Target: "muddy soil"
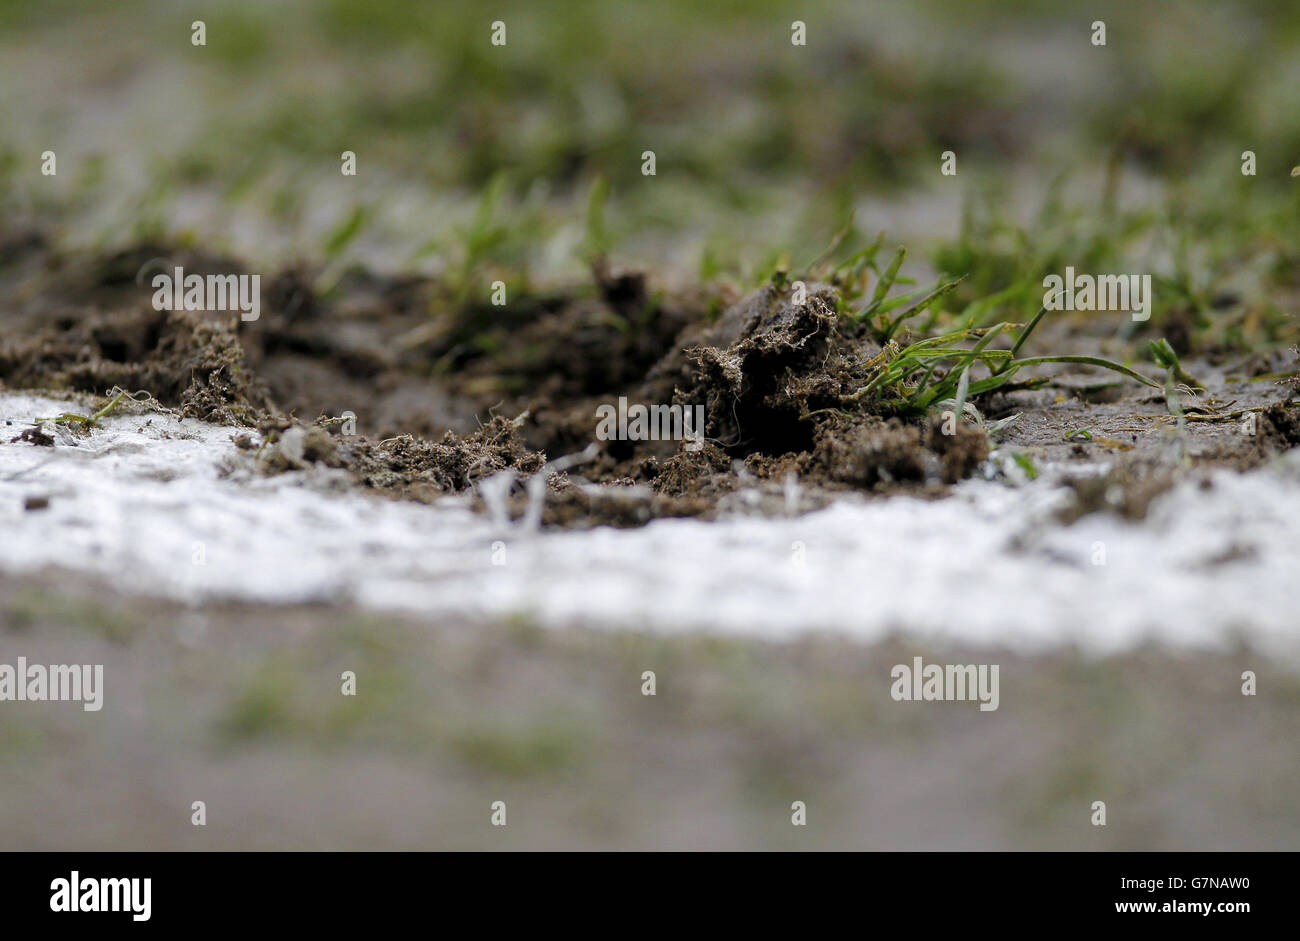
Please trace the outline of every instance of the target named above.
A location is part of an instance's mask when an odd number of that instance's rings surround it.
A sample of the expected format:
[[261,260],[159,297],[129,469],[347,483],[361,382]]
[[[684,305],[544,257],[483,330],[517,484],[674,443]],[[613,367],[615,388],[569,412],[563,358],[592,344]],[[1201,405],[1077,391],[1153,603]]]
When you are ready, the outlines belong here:
[[[154,310],[149,278],[171,264],[197,274],[246,272],[240,262],[176,246],[147,244],[103,256],[64,255],[39,231],[5,235],[0,278],[0,382],[9,387],[105,395],[111,390],[148,391],[149,400],[182,416],[251,429],[243,440],[265,474],[317,466],[345,469],[357,486],[395,497],[425,500],[470,489],[502,470],[514,473],[510,511],[524,512],[524,481],[554,459],[598,447],[566,472],[549,475],[544,523],[638,525],[656,517],[815,509],[842,493],[940,495],[965,476],[1001,473],[989,450],[1019,455],[1023,466],[1060,462],[1111,465],[1111,486],[1080,487],[1077,515],[1101,507],[1139,516],[1152,495],[1182,474],[1216,463],[1247,469],[1300,442],[1300,419],[1284,376],[1297,368],[1292,351],[1240,355],[1197,347],[1186,331],[1175,334],[1187,369],[1205,388],[1180,395],[1183,421],[1172,415],[1163,393],[1087,366],[1057,367],[1038,388],[988,395],[977,403],[986,419],[1015,418],[992,436],[971,422],[942,430],[938,418],[897,414],[852,397],[872,375],[871,360],[882,352],[865,327],[839,316],[836,288],[813,284],[804,303],[795,304],[789,285],[769,285],[741,298],[722,288],[670,294],[652,289],[644,275],[596,264],[590,284],[573,291],[523,295],[502,306],[459,300],[437,280],[349,271],[324,293],[314,289],[318,274],[304,264],[262,277],[262,313],[247,323],[237,314]],[[631,406],[704,406],[703,440],[597,440],[598,408],[617,407],[621,397]],[[1036,349],[1126,358],[1126,350],[1091,322],[1063,318],[1045,323],[1030,343]],[[1127,480],[1135,494],[1117,501],[1099,498]],[[1159,376],[1153,364],[1135,363],[1140,372]]]

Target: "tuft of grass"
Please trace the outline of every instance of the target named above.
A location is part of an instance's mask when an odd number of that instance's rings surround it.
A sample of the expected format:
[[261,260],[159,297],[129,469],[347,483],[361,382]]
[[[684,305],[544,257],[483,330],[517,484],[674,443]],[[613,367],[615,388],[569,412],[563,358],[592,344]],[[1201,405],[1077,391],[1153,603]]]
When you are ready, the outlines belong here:
[[19,593],[3,612],[3,620],[11,631],[25,631],[40,623],[65,625],[85,630],[114,644],[124,645],[130,642],[140,626],[139,622],[96,600],[58,594],[34,589]]
[[585,737],[578,728],[552,722],[522,729],[484,728],[457,736],[451,743],[452,750],[470,766],[484,772],[518,778],[555,773],[575,766],[583,758]]
[[334,227],[328,233],[322,245],[322,251],[327,259],[333,260],[360,235],[371,216],[370,210],[365,205],[358,205]]
[[254,740],[287,731],[294,726],[294,707],[295,688],[287,673],[276,669],[264,668],[247,682],[230,704],[225,714],[218,723],[218,734],[225,743]]
[[607,226],[605,212],[610,187],[607,178],[602,175],[597,177],[591,186],[586,207],[586,225],[583,251],[584,259],[591,265],[607,255],[612,245],[612,240]]
[[[902,348],[891,338],[880,352],[868,365],[876,371],[867,384],[847,398],[848,402],[875,401],[899,412],[922,413],[939,401],[950,399],[965,401],[1007,386],[1018,371],[1031,366],[1060,363],[1089,365],[1111,370],[1154,388],[1160,388],[1160,384],[1120,363],[1098,357],[1079,355],[1052,355],[1018,358],[1018,353],[1046,312],[1041,310],[1026,326],[1003,321],[991,327],[961,329],[918,340]],[[1018,327],[1019,333],[1011,349],[995,349],[990,346],[995,338]],[[977,366],[984,367],[988,374],[973,380],[968,373]],[[973,341],[970,347],[959,345]]]
[[1166,370],[1169,381],[1181,383],[1192,389],[1205,389],[1206,387],[1185,371],[1176,352],[1165,338],[1150,341],[1148,348],[1152,358],[1156,365]]
[[101,418],[105,417],[127,394],[124,390],[120,392],[102,408],[90,416],[86,416],[74,413],[64,413],[48,418],[37,418],[34,423],[38,425],[46,421],[52,421],[58,424],[69,425],[78,424],[85,428],[94,427]]
[[1030,455],[1024,452],[1014,452],[1011,456],[1013,461],[1017,464],[1026,475],[1029,480],[1035,480],[1039,473],[1035,464]]
[[[1048,380],[1036,377],[1012,383],[1022,368],[1051,364],[1079,364],[1110,370],[1155,389],[1161,384],[1119,362],[1096,356],[1061,354],[1021,357],[1020,352],[1048,312],[1042,305],[1026,324],[1004,321],[986,327],[980,323],[991,312],[1036,294],[1036,282],[1019,282],[985,297],[972,299],[956,314],[945,313],[940,306],[945,298],[959,296],[958,289],[969,280],[970,272],[954,277],[942,277],[928,289],[918,289],[890,296],[895,285],[909,282],[899,275],[908,253],[901,245],[882,269],[877,261],[884,234],[832,266],[829,259],[851,234],[852,218],[831,240],[830,246],[804,268],[804,279],[824,279],[840,290],[839,313],[851,324],[866,327],[882,351],[865,365],[873,372],[863,386],[845,398],[844,404],[868,403],[899,414],[919,414],[937,406],[950,407],[960,413],[979,415],[970,402],[997,389],[1035,388]],[[778,257],[771,274],[772,283],[782,287],[788,279],[786,259]],[[865,294],[872,273],[877,276],[869,300],[858,310],[854,306]],[[1014,334],[1010,349],[992,346],[996,338]],[[914,332],[907,323],[928,312],[928,316]],[[931,333],[941,321],[956,328]],[[898,342],[905,329],[912,342],[905,344]]]

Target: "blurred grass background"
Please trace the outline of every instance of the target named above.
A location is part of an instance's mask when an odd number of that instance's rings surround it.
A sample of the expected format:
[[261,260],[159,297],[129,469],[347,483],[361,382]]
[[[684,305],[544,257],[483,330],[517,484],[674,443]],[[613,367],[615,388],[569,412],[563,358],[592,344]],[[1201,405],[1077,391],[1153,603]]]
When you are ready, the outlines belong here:
[[[1238,646],[1177,652],[1145,647],[1099,660],[1074,649],[1029,655],[1001,648],[936,650],[914,639],[864,645],[847,638],[813,634],[787,644],[742,638],[545,629],[523,614],[502,624],[447,623],[319,605],[180,604],[125,596],[73,577],[0,577],[0,649],[18,648],[34,663],[104,663],[105,709],[87,714],[75,704],[7,703],[0,727],[0,848],[60,850],[802,849],[879,850],[1279,850],[1295,847],[1300,830],[1293,780],[1300,757],[1300,684],[1292,663]],[[999,710],[982,713],[974,702],[900,703],[890,699],[890,667],[919,655],[928,661],[1000,664]],[[1241,696],[1241,673],[1258,671],[1260,696]],[[508,804],[508,828],[490,826],[491,802]],[[1094,800],[1107,801],[1108,826],[1091,825]],[[807,827],[791,826],[791,803],[806,802]],[[356,672],[357,696],[339,695],[344,670]],[[206,802],[207,826],[190,825],[195,800]],[[656,671],[656,696],[640,694],[645,670]]]
[[[9,220],[55,224],[69,243],[111,247],[145,238],[192,242],[269,267],[299,258],[435,274],[487,261],[528,282],[573,279],[584,271],[585,208],[597,180],[608,180],[607,239],[616,257],[685,281],[761,277],[787,252],[797,263],[814,257],[854,211],[863,238],[880,230],[915,247],[912,263],[972,275],[966,297],[1001,290],[1063,256],[1120,265],[1134,238],[1175,217],[1157,266],[1185,281],[1268,244],[1267,275],[1294,275],[1299,204],[1288,170],[1300,160],[1300,111],[1291,106],[1300,68],[1300,8],[1285,0],[1241,0],[1211,5],[927,0],[906,4],[822,0],[652,4],[500,2],[489,11],[458,4],[368,0],[102,3],[0,1],[0,54],[6,66],[0,109],[0,206]],[[1132,216],[1080,240],[1060,206],[1095,224],[1107,199]],[[58,177],[39,176],[40,153],[58,153]],[[1240,153],[1258,154],[1258,177],[1240,176]],[[958,177],[938,173],[945,149],[958,155]],[[338,172],[344,150],[357,153],[357,177]],[[190,23],[206,22],[207,46],[191,46]],[[656,151],[657,176],[641,176],[642,151]],[[1091,45],[1092,21],[1106,22],[1107,46]],[[506,46],[490,45],[491,22],[507,25]],[[807,24],[807,46],[789,41],[795,19]],[[1179,232],[1217,244],[1178,248]]]

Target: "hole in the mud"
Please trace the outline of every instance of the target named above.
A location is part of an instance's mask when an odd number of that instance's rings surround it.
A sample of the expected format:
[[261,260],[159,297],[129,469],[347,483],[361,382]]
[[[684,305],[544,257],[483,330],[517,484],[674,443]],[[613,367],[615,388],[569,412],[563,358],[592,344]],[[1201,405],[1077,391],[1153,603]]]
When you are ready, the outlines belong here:
[[741,417],[742,440],[728,449],[728,453],[739,456],[757,453],[767,456],[775,456],[812,450],[814,443],[813,429],[811,424],[790,413],[778,411],[770,411]]
[[636,442],[625,440],[610,440],[606,445],[606,452],[609,457],[616,461],[623,461],[631,459],[634,455],[636,451]]
[[127,362],[131,357],[131,347],[125,338],[115,330],[99,329],[94,332],[94,339],[100,350],[100,354],[104,359],[119,363]]
[[148,351],[153,351],[157,350],[161,342],[163,334],[163,327],[164,317],[160,316],[151,320],[146,324],[144,336],[144,349]]

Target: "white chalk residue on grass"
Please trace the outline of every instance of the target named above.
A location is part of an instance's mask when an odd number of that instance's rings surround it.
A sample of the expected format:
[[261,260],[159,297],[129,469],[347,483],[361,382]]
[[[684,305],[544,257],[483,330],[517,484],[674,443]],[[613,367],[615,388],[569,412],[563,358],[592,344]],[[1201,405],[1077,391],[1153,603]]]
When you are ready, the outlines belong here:
[[[1063,491],[1043,480],[1021,488],[991,481],[967,481],[948,500],[849,500],[798,518],[658,521],[639,529],[528,533],[471,512],[463,498],[426,506],[371,497],[304,486],[303,474],[256,477],[231,441],[233,430],[160,416],[110,416],[91,435],[49,448],[8,441],[35,417],[76,409],[65,402],[9,393],[0,402],[0,465],[0,570],[13,573],[55,566],[105,577],[123,589],[170,596],[196,604],[215,598],[267,601],[337,600],[456,618],[523,616],[548,624],[669,631],[700,630],[781,638],[824,629],[871,640],[896,630],[920,637],[1036,647],[1075,642],[1097,651],[1121,649],[1147,638],[1188,646],[1223,644],[1239,636],[1275,649],[1294,651],[1300,628],[1295,582],[1300,565],[1300,451],[1248,476],[1219,471],[1208,490],[1188,481],[1155,502],[1145,522],[1129,523],[1099,512],[1065,528],[1051,518]],[[27,498],[49,498],[47,509],[25,509]],[[221,465],[245,467],[223,477]]]

